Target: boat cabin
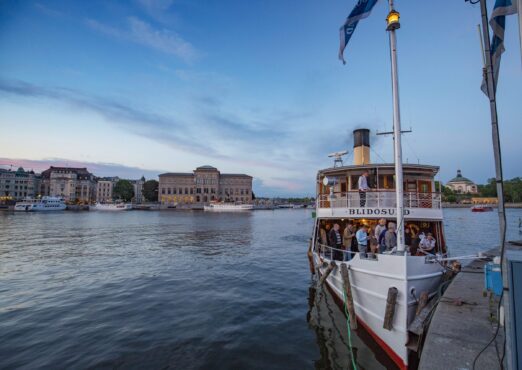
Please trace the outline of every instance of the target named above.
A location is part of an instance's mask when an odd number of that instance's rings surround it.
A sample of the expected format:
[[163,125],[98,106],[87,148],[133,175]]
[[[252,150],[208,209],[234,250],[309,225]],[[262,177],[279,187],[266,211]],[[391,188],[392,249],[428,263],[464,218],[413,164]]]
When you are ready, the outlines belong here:
[[[324,169],[318,171],[316,180],[317,198],[317,215],[318,221],[321,225],[318,229],[324,228],[329,229],[330,224],[337,223],[344,229],[348,223],[353,224],[356,230],[362,224],[367,225],[370,230],[374,229],[379,219],[384,219],[388,222],[396,222],[396,207],[397,201],[394,164],[370,164],[370,155],[369,130],[365,129],[354,130],[353,165],[343,166],[336,166]],[[432,233],[436,239],[438,252],[445,252],[445,246],[442,227],[443,214],[441,200],[441,189],[436,186],[435,177],[439,170],[437,166],[414,164],[403,164],[403,201],[405,217],[405,226],[415,239],[420,234]],[[359,191],[359,179],[365,172],[368,190],[364,192]]]

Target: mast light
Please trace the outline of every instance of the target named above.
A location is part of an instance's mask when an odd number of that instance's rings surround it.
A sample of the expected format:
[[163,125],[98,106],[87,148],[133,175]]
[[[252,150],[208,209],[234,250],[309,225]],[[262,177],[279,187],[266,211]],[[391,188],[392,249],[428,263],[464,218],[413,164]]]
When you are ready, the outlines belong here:
[[392,9],[388,15],[386,19],[387,25],[387,31],[395,30],[400,28],[400,21],[399,23],[400,17],[400,13]]

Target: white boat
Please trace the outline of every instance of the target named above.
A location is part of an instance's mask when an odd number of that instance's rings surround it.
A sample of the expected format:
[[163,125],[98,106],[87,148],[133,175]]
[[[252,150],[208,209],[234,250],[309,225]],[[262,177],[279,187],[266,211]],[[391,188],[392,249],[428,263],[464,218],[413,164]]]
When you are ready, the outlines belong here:
[[[441,285],[446,266],[443,257],[447,254],[443,228],[443,215],[440,190],[436,190],[434,178],[440,168],[434,166],[402,163],[401,131],[397,65],[397,46],[395,33],[399,26],[399,14],[393,8],[393,1],[389,0],[390,12],[387,19],[391,54],[393,113],[394,164],[370,164],[370,132],[366,129],[354,130],[353,166],[345,166],[336,160],[333,167],[318,171],[317,177],[316,218],[309,253],[312,272],[318,272],[322,281],[339,301],[347,305],[353,324],[363,326],[400,369],[408,369],[411,351],[419,351],[422,338],[411,324],[415,319],[418,302],[436,296]],[[363,224],[370,227],[368,246],[371,253],[356,251],[367,248],[356,243],[348,249],[331,247],[337,244],[337,235],[332,234],[336,241],[328,243],[327,230],[336,224],[340,225],[342,234],[348,224],[354,225],[354,231],[362,230],[360,236],[364,239]],[[390,221],[396,224],[396,244],[391,250],[375,252],[375,226],[380,219],[385,219],[386,228],[394,228]],[[428,240],[436,239],[432,255],[417,249],[420,238],[431,233]],[[359,178],[364,174],[368,184],[362,179],[359,187]],[[406,228],[410,231],[409,235],[405,233]]]
[[20,201],[15,204],[14,210],[17,211],[33,212],[44,211],[46,212],[51,211],[62,211],[66,209],[66,205],[63,198],[47,196],[43,196],[42,198],[34,199],[27,199]]
[[[411,232],[412,238],[407,238],[404,251],[373,253],[341,252],[328,245],[327,231],[336,223],[340,225],[340,235],[350,222],[356,232],[362,224],[369,226],[371,236],[379,219],[397,223],[395,190],[391,189],[395,172],[394,164],[369,164],[369,130],[355,130],[354,165],[322,169],[317,174],[318,187],[316,217],[311,248],[313,263],[320,275],[325,274],[332,260],[336,266],[324,281],[339,302],[344,302],[343,281],[341,274],[341,264],[346,264],[349,274],[355,313],[357,320],[400,368],[407,368],[409,351],[405,344],[416,339],[408,333],[408,327],[414,318],[419,296],[425,292],[430,298],[435,295],[440,284],[444,268],[434,255],[419,254],[416,247],[423,233],[431,232],[436,240],[436,253],[440,256],[446,255],[443,227],[443,216],[440,193],[435,191],[434,177],[438,171],[437,166],[403,164],[404,183],[408,191],[403,193],[404,209],[404,223]],[[383,324],[389,289],[394,287],[398,292],[391,330],[384,329]],[[357,186],[359,176],[366,171],[370,172],[369,181],[375,187],[366,193],[364,206]],[[358,153],[365,150],[365,160],[361,163]],[[364,136],[362,141],[368,145],[360,145],[359,135]]]
[[103,211],[127,211],[133,209],[132,204],[126,203],[108,203],[104,204],[100,203],[96,203],[95,207],[94,205],[94,210]]
[[244,204],[224,203],[212,203],[204,206],[204,211],[223,212],[238,212],[254,210],[252,209],[254,208],[252,204]]

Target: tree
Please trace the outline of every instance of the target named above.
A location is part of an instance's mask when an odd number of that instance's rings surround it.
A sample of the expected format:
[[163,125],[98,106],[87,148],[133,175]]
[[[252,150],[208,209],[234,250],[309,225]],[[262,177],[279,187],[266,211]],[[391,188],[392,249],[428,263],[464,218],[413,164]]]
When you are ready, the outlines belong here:
[[126,202],[131,201],[134,196],[134,188],[131,182],[127,180],[119,180],[116,184],[113,191],[113,199],[120,199]]
[[154,180],[149,180],[144,183],[142,191],[142,194],[147,201],[158,201],[158,189],[159,185],[158,181]]

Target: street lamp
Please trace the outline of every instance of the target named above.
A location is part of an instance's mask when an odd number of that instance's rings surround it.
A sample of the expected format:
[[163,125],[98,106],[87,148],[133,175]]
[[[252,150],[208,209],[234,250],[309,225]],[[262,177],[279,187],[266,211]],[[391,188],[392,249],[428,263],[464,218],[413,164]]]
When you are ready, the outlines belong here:
[[389,13],[386,19],[387,25],[386,31],[390,31],[395,30],[400,28],[400,23],[399,21],[400,17],[400,13],[392,9]]

